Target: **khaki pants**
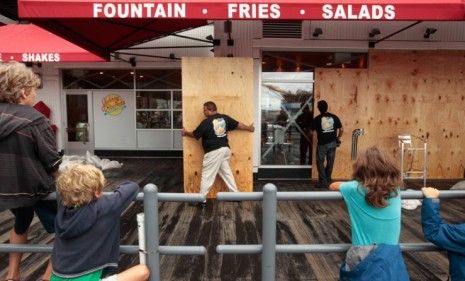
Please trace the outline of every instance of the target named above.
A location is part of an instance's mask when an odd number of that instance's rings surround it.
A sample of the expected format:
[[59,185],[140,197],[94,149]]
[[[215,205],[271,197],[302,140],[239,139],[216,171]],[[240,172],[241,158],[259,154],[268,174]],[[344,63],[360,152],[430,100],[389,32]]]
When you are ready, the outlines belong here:
[[221,147],[221,148],[211,151],[205,154],[203,159],[202,170],[201,184],[200,189],[200,193],[206,196],[212,187],[217,174],[222,178],[228,188],[230,192],[238,192],[234,177],[231,170],[229,163],[230,155],[231,153],[229,147]]

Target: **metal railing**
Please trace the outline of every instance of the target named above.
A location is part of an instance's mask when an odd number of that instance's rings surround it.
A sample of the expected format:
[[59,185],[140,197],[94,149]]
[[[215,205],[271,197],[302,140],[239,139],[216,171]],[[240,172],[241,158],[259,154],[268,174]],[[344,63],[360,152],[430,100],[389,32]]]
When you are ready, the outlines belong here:
[[[320,192],[277,192],[276,186],[272,184],[266,184],[263,189],[263,192],[235,193],[221,192],[217,194],[217,199],[225,201],[259,201],[263,200],[262,215],[262,244],[249,245],[219,245],[215,248],[219,254],[262,254],[262,281],[274,281],[276,278],[276,253],[320,253],[343,252],[348,250],[351,244],[276,244],[276,235],[277,201],[328,200],[339,200],[343,198],[340,192],[332,192],[328,191]],[[440,249],[431,243],[400,243],[401,251],[436,251]],[[465,198],[465,190],[459,191],[440,191],[440,198]],[[401,191],[401,199],[424,199],[423,194],[419,191]]]
[[[157,188],[154,184],[147,184],[143,189],[143,193],[139,193],[136,198],[136,201],[143,201],[144,209],[144,231],[145,237],[151,237],[151,239],[145,239],[145,246],[146,264],[150,271],[150,281],[160,281],[159,255],[205,255],[207,249],[203,246],[159,246],[159,239],[158,210],[158,203],[171,201],[182,202],[204,202],[205,196],[199,194],[169,193],[158,193]],[[0,252],[42,253],[52,253],[52,245],[16,244],[0,244]],[[139,254],[139,246],[133,245],[120,245],[120,252],[124,254]],[[52,193],[43,200],[56,200],[56,194]],[[112,192],[105,192],[104,195],[112,194]]]
[[[224,201],[263,201],[262,208],[262,244],[234,245],[219,245],[215,248],[219,254],[262,254],[262,281],[274,281],[276,272],[276,253],[321,253],[346,252],[352,244],[276,244],[277,201],[328,200],[342,200],[342,195],[338,192],[319,191],[315,192],[278,192],[275,184],[266,184],[261,192],[245,192],[237,193],[221,192],[217,194],[217,199]],[[143,201],[144,207],[144,226],[146,263],[150,271],[150,281],[160,281],[160,255],[205,255],[207,249],[203,246],[159,246],[158,203],[171,201],[182,202],[203,202],[206,198],[201,194],[165,193],[158,193],[156,185],[148,184],[143,188],[144,192],[137,195],[136,201]],[[52,253],[52,245],[14,244],[0,244],[0,252],[47,253]],[[400,243],[401,251],[436,251],[440,249],[430,243]],[[465,190],[458,191],[440,191],[440,198],[465,198]],[[401,191],[401,199],[423,199],[423,194],[419,191]],[[135,245],[120,245],[120,251],[124,254],[136,254],[140,253],[140,247]],[[56,200],[56,194],[51,194],[44,200]],[[103,194],[111,194],[110,191]]]

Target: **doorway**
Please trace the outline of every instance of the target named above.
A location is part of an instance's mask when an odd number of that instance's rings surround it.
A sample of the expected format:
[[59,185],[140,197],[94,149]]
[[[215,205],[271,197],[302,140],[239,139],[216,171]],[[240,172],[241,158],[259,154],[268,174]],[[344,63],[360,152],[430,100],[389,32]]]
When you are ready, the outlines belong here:
[[92,154],[94,151],[94,143],[92,107],[92,91],[67,91],[65,94],[65,114],[66,122],[65,145],[65,153],[69,155],[85,155],[87,150]]
[[309,134],[309,130],[313,115],[312,109],[313,97],[313,72],[288,73],[280,72],[262,72],[261,99],[261,167],[278,168],[310,168],[312,161],[312,141]]

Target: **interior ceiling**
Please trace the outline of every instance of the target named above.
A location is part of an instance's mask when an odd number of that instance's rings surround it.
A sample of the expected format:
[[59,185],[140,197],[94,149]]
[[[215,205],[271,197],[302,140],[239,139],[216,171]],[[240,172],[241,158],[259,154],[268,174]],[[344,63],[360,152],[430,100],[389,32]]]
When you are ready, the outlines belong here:
[[1,0],[0,7],[0,14],[13,20],[17,20],[18,19],[17,4],[17,0]]
[[262,71],[267,72],[273,72],[278,71],[283,72],[306,71],[313,71],[316,67],[333,68],[365,68],[367,60],[367,53],[346,53],[324,52],[299,52],[271,51],[262,52]]
[[189,29],[208,24],[206,20],[188,20],[166,19],[93,19],[54,19],[52,20],[32,20],[32,22],[86,49],[107,58],[114,51],[127,48],[138,44],[177,33]]

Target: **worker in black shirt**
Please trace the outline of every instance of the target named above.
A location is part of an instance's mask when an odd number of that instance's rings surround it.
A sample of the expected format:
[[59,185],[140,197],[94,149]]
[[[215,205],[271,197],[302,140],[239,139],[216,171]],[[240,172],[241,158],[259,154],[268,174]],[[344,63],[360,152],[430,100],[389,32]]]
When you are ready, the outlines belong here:
[[[215,102],[209,101],[203,105],[203,111],[205,118],[193,132],[182,129],[182,135],[198,139],[202,138],[202,146],[205,153],[203,158],[201,184],[200,189],[200,193],[206,196],[212,187],[217,174],[221,176],[229,190],[233,192],[238,192],[234,177],[231,170],[229,162],[231,153],[227,136],[228,131],[237,129],[254,132],[254,128],[253,123],[248,126],[235,120],[227,115],[218,113]],[[201,206],[205,207],[205,201]]]
[[[312,120],[311,129],[317,132],[317,145],[316,160],[318,172],[319,184],[320,187],[327,188],[331,181],[331,176],[335,159],[336,151],[337,146],[340,144],[339,138],[342,136],[343,128],[339,118],[334,114],[328,112],[328,103],[324,100],[322,100],[317,103],[317,107],[320,112],[321,113]],[[326,167],[325,164],[325,159],[326,161]]]

